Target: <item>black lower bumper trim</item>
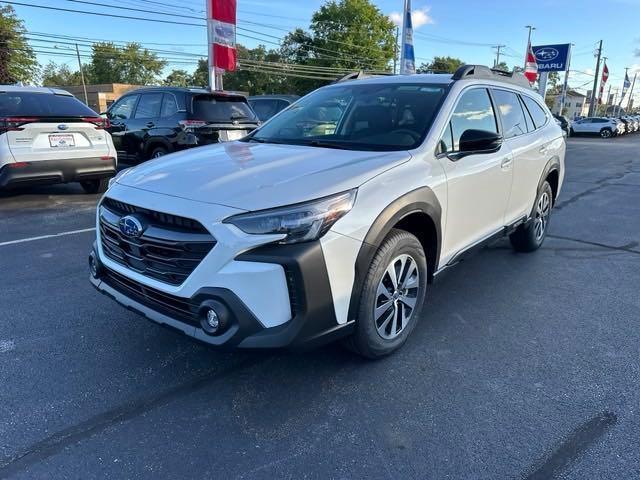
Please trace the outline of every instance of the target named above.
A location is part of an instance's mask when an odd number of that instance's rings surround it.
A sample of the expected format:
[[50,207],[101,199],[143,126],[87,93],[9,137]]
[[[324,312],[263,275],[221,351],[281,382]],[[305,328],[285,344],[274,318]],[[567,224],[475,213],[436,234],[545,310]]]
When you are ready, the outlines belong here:
[[31,185],[76,182],[99,179],[116,175],[116,158],[103,159],[99,157],[91,157],[89,158],[35,161],[8,164],[0,168],[0,188],[10,188]]

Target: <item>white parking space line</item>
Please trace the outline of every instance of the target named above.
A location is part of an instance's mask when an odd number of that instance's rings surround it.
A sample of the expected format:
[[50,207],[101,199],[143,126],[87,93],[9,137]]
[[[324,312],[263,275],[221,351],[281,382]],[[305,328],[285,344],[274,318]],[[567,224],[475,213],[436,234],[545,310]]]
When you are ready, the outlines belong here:
[[25,243],[40,240],[65,236],[95,231],[95,228],[87,228],[85,229],[75,230],[53,234],[34,237],[27,238],[8,241],[4,242],[0,242],[0,247],[17,244]]

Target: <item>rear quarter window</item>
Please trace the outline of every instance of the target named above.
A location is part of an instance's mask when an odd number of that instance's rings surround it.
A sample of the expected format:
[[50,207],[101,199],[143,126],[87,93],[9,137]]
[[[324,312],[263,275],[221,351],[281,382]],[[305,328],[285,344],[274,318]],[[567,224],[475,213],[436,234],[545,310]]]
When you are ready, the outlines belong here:
[[17,116],[54,117],[96,117],[97,113],[72,96],[42,93],[22,92],[0,92],[0,117]]
[[536,128],[540,128],[546,123],[547,119],[547,115],[544,109],[534,100],[526,95],[522,95],[522,98],[528,111],[533,119]]

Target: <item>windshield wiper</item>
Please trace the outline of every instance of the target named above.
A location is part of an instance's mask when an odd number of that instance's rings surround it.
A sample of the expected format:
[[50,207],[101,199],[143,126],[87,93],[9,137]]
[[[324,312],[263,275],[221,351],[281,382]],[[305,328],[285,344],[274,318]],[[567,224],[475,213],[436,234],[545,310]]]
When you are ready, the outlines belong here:
[[261,138],[257,138],[253,136],[246,138],[242,141],[261,143],[266,144],[283,144],[283,142],[281,142],[270,140],[266,140]]
[[328,141],[324,140],[310,140],[312,141],[302,143],[305,145],[324,148],[340,149],[347,150],[351,150],[358,149],[354,147],[356,146],[347,145],[343,143],[333,142]]

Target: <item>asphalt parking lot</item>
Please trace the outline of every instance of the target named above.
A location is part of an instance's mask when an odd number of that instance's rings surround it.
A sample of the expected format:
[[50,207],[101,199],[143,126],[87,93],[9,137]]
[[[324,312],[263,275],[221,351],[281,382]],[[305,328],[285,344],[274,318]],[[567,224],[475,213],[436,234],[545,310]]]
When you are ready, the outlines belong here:
[[640,189],[640,135],[612,139],[582,138],[569,140],[566,182],[552,220],[551,235],[537,254],[513,254],[505,240],[489,247],[446,274],[428,292],[426,312],[404,349],[383,361],[366,362],[334,345],[308,353],[272,352],[218,352],[146,321],[95,292],[89,284],[86,257],[93,239],[93,218],[96,199],[75,186],[40,187],[0,196],[0,478],[297,478],[605,479],[640,478]]

